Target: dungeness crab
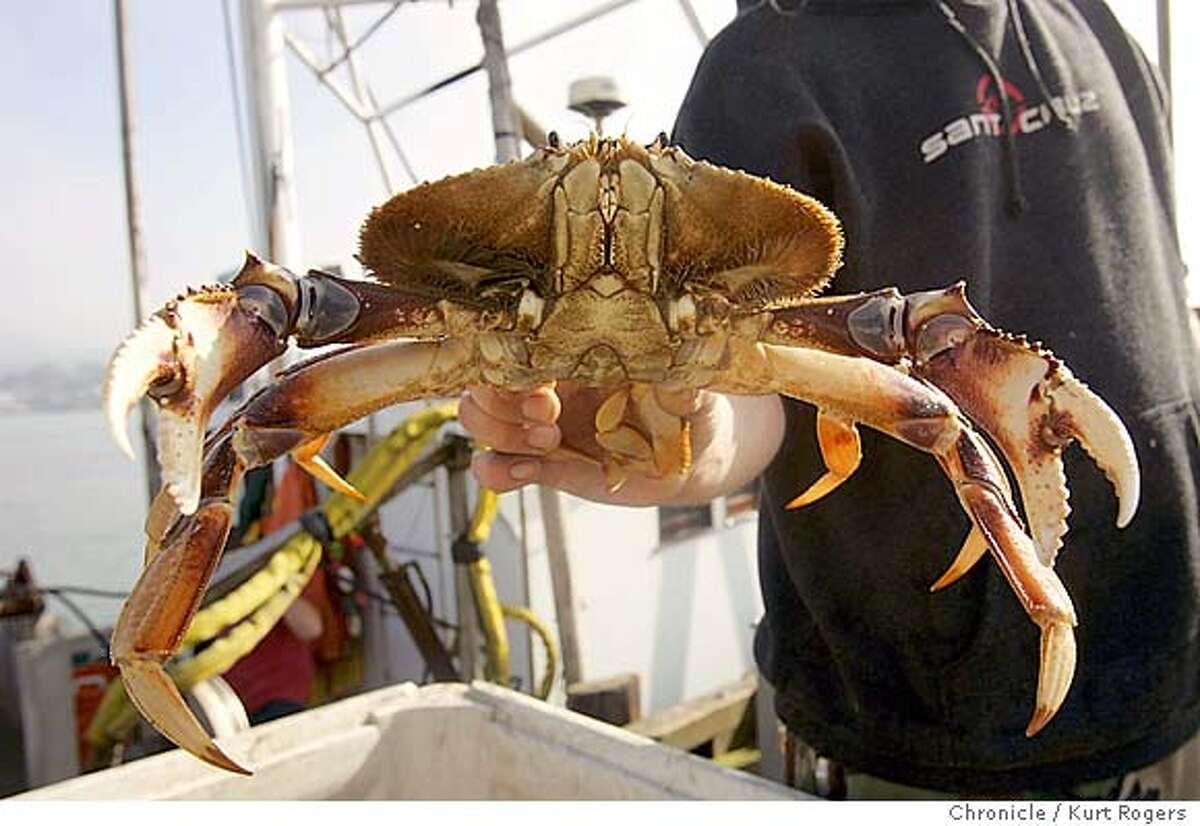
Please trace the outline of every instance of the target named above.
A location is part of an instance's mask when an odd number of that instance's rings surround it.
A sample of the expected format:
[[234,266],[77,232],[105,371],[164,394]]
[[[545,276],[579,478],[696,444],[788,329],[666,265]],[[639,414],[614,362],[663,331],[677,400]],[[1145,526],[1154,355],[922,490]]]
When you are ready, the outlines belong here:
[[[373,411],[402,401],[456,395],[475,383],[518,389],[569,378],[612,393],[596,414],[596,452],[614,486],[634,472],[662,477],[689,472],[689,427],[671,392],[699,388],[731,394],[784,394],[819,408],[817,437],[828,472],[790,505],[805,505],[834,490],[859,465],[859,422],[936,456],[974,527],[938,588],[954,581],[989,549],[1028,615],[1041,630],[1040,671],[1030,737],[1050,721],[1065,697],[1075,668],[1074,606],[1051,565],[1066,529],[1067,489],[1060,456],[1064,445],[1077,438],[1115,486],[1121,527],[1138,507],[1139,471],[1130,438],[1115,413],[1045,349],[989,327],[969,306],[962,285],[904,296],[893,290],[814,298],[839,266],[843,241],[836,218],[816,200],[769,181],[694,160],[661,137],[649,146],[596,136],[566,147],[555,140],[523,161],[482,169],[413,188],[374,210],[362,229],[360,259],[375,279],[357,282],[314,271],[301,277],[249,255],[233,284],[188,291],[131,334],[111,360],[104,401],[116,437],[128,449],[123,418],[143,394],[159,406],[159,456],[165,484],[147,520],[146,566],[113,632],[113,656],[134,704],[171,740],[213,765],[244,771],[215,745],[190,713],[164,670],[198,605],[231,525],[232,493],[246,470],[288,453],[320,477],[345,488],[317,454],[330,432]],[[231,389],[286,349],[290,337],[303,347],[344,343],[350,346],[290,368],[205,437],[208,416]],[[988,435],[1012,468],[1023,501],[1029,531],[1018,514],[1003,466],[976,427]]]

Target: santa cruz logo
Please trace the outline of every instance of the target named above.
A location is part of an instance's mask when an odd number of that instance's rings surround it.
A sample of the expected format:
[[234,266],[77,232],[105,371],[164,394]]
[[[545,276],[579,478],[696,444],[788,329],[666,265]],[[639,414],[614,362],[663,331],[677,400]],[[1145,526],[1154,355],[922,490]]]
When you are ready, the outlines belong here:
[[[981,112],[999,118],[1003,109],[1001,99],[998,90],[994,88],[993,80],[990,74],[983,74],[976,83],[975,98]],[[1002,78],[1003,86],[1009,98],[1010,104],[1016,118],[1025,108],[1025,96],[1015,84]]]
[[[984,73],[975,85],[975,102],[979,110],[962,115],[927,137],[919,145],[924,163],[931,163],[956,147],[981,137],[1001,137],[1003,133],[1003,109],[999,92],[990,75]],[[1053,122],[1055,112],[1077,118],[1087,113],[1098,111],[1100,107],[1096,93],[1090,90],[1052,97],[1048,103],[1030,104],[1022,90],[1010,81],[1003,79],[1004,89],[1009,99],[1012,121],[1007,127],[1013,134],[1019,135],[1037,132]]]

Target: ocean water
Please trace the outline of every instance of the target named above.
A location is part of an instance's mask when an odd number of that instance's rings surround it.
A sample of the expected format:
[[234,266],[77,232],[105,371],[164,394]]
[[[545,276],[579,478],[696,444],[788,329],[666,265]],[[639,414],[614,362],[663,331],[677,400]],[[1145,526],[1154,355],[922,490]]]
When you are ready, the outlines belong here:
[[[0,416],[0,570],[11,569],[20,557],[30,557],[38,583],[45,586],[81,586],[128,592],[140,570],[142,525],[147,507],[142,465],[121,454],[108,432],[101,410],[85,410]],[[75,596],[70,598],[101,628],[112,624],[120,608],[120,600]],[[48,609],[63,617],[67,630],[83,629],[60,603],[48,596]]]

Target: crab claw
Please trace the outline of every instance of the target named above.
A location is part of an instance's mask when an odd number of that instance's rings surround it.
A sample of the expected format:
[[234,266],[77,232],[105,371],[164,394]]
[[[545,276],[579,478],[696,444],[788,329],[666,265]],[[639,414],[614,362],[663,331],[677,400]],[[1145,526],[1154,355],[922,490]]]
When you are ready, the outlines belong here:
[[995,441],[1015,474],[1040,561],[1051,566],[1067,530],[1068,492],[1061,451],[1075,439],[1111,481],[1118,501],[1117,525],[1124,528],[1137,510],[1140,488],[1139,466],[1130,437],[1114,411],[1070,372],[1053,354],[1032,342],[987,328],[967,302],[961,286],[908,297],[908,334],[916,360],[913,372],[945,391],[974,423]]
[[155,384],[171,381],[172,371],[169,360],[172,355],[175,334],[161,318],[153,316],[123,342],[110,360],[103,389],[104,407],[111,434],[122,451],[131,459],[135,458],[133,447],[128,436],[127,419],[130,412],[139,399]]
[[210,414],[232,389],[283,351],[299,303],[294,279],[282,269],[249,255],[232,286],[217,286],[187,291],[154,315],[124,341],[109,363],[103,391],[104,406],[113,436],[126,453],[133,456],[126,429],[126,416],[142,396],[149,395],[159,406],[158,455],[165,487],[184,514],[194,513],[199,503],[203,438]]

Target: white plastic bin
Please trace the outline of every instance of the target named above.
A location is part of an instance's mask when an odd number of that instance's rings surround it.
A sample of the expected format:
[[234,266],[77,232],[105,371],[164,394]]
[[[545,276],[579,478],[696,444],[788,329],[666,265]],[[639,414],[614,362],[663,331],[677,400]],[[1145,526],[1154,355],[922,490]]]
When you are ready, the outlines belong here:
[[686,799],[795,799],[803,796],[787,788],[660,745],[645,738],[487,683],[433,685],[419,688],[409,683],[369,693],[263,725],[219,741],[235,756],[248,760],[257,771],[247,778],[212,769],[179,750],[38,789],[13,799]]

